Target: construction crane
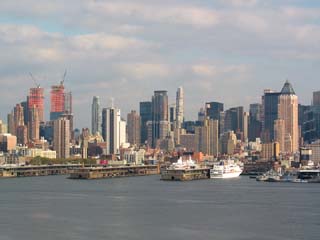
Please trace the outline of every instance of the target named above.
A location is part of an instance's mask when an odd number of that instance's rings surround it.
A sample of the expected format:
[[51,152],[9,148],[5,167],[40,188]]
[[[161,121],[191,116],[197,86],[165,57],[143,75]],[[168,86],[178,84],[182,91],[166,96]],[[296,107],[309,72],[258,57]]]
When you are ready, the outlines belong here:
[[67,69],[66,69],[63,75],[62,80],[60,84],[63,85],[66,79],[67,73]]
[[39,85],[36,79],[30,71],[29,74],[31,78],[34,82],[37,88],[40,88],[40,83]]

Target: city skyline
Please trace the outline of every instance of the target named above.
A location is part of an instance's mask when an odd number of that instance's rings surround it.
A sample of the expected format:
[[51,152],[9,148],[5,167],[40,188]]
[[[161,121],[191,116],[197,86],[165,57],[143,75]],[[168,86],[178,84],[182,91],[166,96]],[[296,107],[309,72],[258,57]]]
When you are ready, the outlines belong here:
[[[182,1],[174,0],[153,4],[148,1],[119,1],[111,3],[106,1],[71,1],[67,3],[59,0],[49,4],[43,3],[36,3],[37,8],[30,8],[29,5],[35,5],[34,0],[28,0],[18,5],[5,0],[0,3],[1,18],[0,23],[0,44],[2,69],[0,73],[1,84],[6,91],[1,94],[6,101],[0,101],[0,118],[5,119],[13,104],[24,100],[25,90],[35,86],[28,73],[32,72],[37,81],[45,90],[45,107],[48,108],[50,87],[62,81],[64,69],[68,68],[68,75],[65,82],[66,88],[72,90],[77,127],[90,126],[90,108],[92,96],[101,96],[101,107],[108,107],[109,98],[114,97],[116,105],[125,115],[133,109],[138,110],[140,101],[149,99],[155,89],[164,89],[168,91],[169,103],[175,103],[175,91],[181,85],[185,90],[185,118],[192,120],[204,103],[213,101],[224,102],[226,108],[244,105],[247,112],[250,103],[259,102],[264,89],[269,88],[279,91],[286,78],[292,83],[302,104],[311,104],[312,92],[318,90],[317,82],[319,59],[318,34],[320,13],[318,4],[314,1],[262,1],[256,0],[244,1],[240,0],[224,1]],[[232,97],[226,97],[231,91]],[[45,112],[46,120],[49,112]]]

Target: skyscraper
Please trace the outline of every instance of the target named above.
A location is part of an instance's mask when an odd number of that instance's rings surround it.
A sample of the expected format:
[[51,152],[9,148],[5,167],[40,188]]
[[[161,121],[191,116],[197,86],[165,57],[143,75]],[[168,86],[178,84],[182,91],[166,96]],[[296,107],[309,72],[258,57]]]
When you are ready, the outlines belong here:
[[184,92],[182,87],[179,87],[176,94],[176,128],[181,128],[182,124],[184,120]]
[[315,91],[317,92],[313,92],[313,105],[316,106],[320,106],[320,91]]
[[243,107],[236,107],[226,110],[225,115],[225,122],[224,124],[225,128],[224,130],[225,132],[230,131],[239,132],[243,132],[244,129],[242,128],[244,127],[243,122],[243,118],[244,114]]
[[147,141],[148,137],[148,131],[147,122],[152,120],[152,102],[146,101],[148,102],[140,102],[140,108],[141,126],[141,143],[143,144]]
[[55,120],[59,118],[65,111],[65,97],[64,86],[62,83],[59,85],[55,85],[51,87],[51,98],[50,96],[51,101],[50,118],[50,120]]
[[118,154],[120,149],[121,144],[125,143],[126,142],[125,135],[126,137],[125,131],[126,127],[125,126],[125,121],[121,121],[120,109],[115,108],[111,107],[112,108],[104,108],[102,112],[102,135],[107,144],[106,154]]
[[54,134],[53,147],[54,149],[57,153],[57,158],[69,158],[70,154],[70,131],[69,120],[65,118],[62,117],[55,120],[54,121]]
[[153,96],[152,99],[152,147],[156,147],[157,145],[158,140],[163,140],[168,134],[169,127],[168,110],[168,98],[167,91],[155,91]]
[[224,105],[223,103],[215,102],[207,102],[205,106],[206,106],[206,116],[210,118],[210,119],[219,120],[220,120],[220,112],[223,112],[224,110]]
[[285,124],[283,119],[276,119],[274,123],[274,140],[279,143],[280,151],[280,152],[284,153],[285,151]]
[[297,152],[299,149],[299,138],[298,115],[298,98],[295,93],[293,89],[291,84],[287,81],[286,81],[281,91],[279,98],[278,111],[278,118],[284,120],[285,138],[285,152]]
[[13,129],[15,129],[14,118],[14,113],[12,112],[8,114],[7,117],[7,129],[8,133],[13,135],[15,134],[15,130]]
[[30,109],[29,107],[29,111],[28,132],[28,136],[29,140],[35,142],[39,140],[40,138],[40,123],[38,109],[34,104]]
[[91,130],[92,134],[96,134],[97,132],[101,133],[101,120],[100,103],[99,96],[94,96],[93,99],[91,111],[92,113],[92,121],[91,119],[92,126]]
[[37,88],[30,88],[28,99],[28,108],[32,108],[34,105],[38,109],[39,119],[40,122],[44,122],[44,89],[40,87],[35,87]]
[[244,112],[243,115],[243,141],[247,141],[248,140],[249,130],[248,131],[249,125],[249,114],[248,112]]
[[169,106],[169,119],[171,127],[171,131],[173,131],[176,127],[177,129],[176,115],[177,117],[176,113],[177,114],[176,106],[177,105],[173,104]]
[[263,108],[264,112],[263,117],[264,115],[263,124],[263,141],[266,142],[270,142],[275,139],[274,138],[274,121],[278,119],[278,100],[280,93],[278,92],[274,92],[270,90],[265,90],[263,98]]
[[141,141],[140,140],[140,131],[141,119],[139,115],[138,115],[136,111],[132,110],[131,113],[128,113],[127,118],[127,126],[128,142],[132,145],[134,145],[139,146]]
[[14,135],[18,134],[17,133],[17,128],[20,126],[24,126],[24,111],[22,106],[20,105],[22,104],[16,104],[16,106],[14,108]]
[[64,94],[64,113],[69,114],[73,114],[72,98],[72,92],[68,92]]
[[28,119],[29,109],[28,105],[29,101],[29,95],[27,98],[27,101],[25,101],[21,102],[21,106],[23,107],[24,117],[24,125],[27,125],[28,123]]
[[249,141],[255,141],[256,139],[261,137],[262,125],[262,104],[256,103],[254,104],[250,104],[249,120],[248,135]]

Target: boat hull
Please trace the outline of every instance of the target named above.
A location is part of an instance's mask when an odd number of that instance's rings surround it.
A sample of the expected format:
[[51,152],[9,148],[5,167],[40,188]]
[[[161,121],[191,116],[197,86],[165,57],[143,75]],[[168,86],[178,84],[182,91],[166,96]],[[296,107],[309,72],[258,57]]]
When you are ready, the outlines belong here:
[[220,174],[218,173],[214,173],[210,174],[210,178],[213,179],[219,179],[223,178],[224,179],[231,178],[235,178],[239,177],[242,172],[233,172],[231,173],[224,173]]

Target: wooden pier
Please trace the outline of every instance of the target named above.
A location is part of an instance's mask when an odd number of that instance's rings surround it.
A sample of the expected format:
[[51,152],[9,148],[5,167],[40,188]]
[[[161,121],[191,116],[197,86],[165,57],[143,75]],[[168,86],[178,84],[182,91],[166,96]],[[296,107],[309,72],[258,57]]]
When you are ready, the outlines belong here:
[[187,169],[168,169],[162,170],[161,175],[161,180],[176,181],[186,181],[197,180],[206,179],[210,178],[210,169],[205,167],[201,168]]
[[74,169],[70,174],[70,179],[100,179],[104,178],[125,177],[136,176],[155,175],[160,173],[159,166],[157,165],[143,165],[141,166],[129,166],[107,167],[85,167]]
[[56,175],[66,175],[68,174],[75,169],[80,167],[82,165],[78,164],[67,164],[65,165],[40,165],[18,166],[0,166],[0,178],[5,178],[26,177],[43,176]]

